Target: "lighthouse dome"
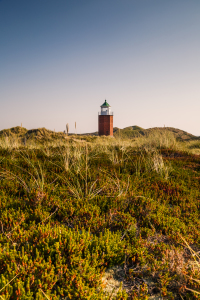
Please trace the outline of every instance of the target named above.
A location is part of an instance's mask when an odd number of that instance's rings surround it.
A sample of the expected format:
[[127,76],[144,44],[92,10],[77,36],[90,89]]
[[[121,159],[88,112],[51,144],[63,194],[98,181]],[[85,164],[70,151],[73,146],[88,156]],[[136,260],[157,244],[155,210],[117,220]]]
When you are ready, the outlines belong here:
[[101,108],[106,108],[111,107],[107,102],[107,100],[105,100],[105,101],[101,106]]

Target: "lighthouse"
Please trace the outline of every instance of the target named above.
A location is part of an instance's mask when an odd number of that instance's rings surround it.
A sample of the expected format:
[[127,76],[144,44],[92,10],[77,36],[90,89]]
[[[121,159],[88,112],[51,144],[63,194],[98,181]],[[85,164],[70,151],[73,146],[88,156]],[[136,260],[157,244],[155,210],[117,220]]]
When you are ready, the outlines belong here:
[[110,110],[110,106],[105,99],[105,102],[100,106],[101,108],[101,112],[99,112],[98,121],[98,128],[99,136],[104,135],[109,136],[113,136],[113,114]]

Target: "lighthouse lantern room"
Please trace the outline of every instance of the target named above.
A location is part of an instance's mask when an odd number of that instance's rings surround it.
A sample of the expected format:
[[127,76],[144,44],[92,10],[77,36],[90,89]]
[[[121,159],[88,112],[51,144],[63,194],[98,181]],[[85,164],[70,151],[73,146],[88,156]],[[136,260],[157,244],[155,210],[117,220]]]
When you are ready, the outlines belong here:
[[113,114],[110,110],[110,106],[105,99],[105,102],[100,106],[101,108],[101,112],[99,113],[99,117],[98,121],[99,125],[99,135],[113,136]]

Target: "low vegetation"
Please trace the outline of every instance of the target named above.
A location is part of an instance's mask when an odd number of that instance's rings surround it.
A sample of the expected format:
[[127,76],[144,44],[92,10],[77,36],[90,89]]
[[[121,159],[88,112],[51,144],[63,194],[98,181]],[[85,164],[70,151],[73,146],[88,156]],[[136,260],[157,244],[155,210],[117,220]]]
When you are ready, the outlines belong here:
[[[200,299],[200,179],[200,140],[186,133],[181,134],[167,128],[143,131],[139,126],[126,131],[126,135],[115,129],[115,138],[84,135],[67,135],[42,129],[31,131],[18,127],[0,133],[0,299],[8,300],[73,299],[113,299],[117,300],[128,299],[136,300],[159,299]],[[130,131],[137,131],[137,134],[130,136]]]

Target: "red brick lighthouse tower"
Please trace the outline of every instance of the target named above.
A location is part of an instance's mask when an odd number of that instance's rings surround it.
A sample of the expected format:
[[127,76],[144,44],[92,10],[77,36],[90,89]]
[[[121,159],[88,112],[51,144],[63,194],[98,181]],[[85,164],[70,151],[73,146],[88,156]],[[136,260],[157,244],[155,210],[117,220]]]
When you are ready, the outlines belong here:
[[107,102],[106,99],[105,101],[101,106],[101,112],[100,112],[98,117],[99,117],[98,121],[99,129],[98,131],[100,136],[103,135],[109,136],[113,136],[113,114],[110,110],[110,106]]

